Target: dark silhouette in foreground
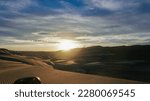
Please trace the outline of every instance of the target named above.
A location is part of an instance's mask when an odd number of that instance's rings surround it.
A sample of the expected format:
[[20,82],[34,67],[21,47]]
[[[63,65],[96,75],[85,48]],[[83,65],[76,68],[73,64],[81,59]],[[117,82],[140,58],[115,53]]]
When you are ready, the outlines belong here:
[[21,78],[15,81],[14,84],[41,84],[41,81],[39,77],[23,77],[25,78]]

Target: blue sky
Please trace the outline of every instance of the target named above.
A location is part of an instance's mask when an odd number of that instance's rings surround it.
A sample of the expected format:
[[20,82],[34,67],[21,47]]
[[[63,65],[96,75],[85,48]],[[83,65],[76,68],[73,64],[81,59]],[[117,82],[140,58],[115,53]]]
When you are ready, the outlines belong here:
[[0,0],[0,47],[16,50],[57,50],[57,45],[65,39],[72,40],[76,42],[81,46],[90,46],[94,45],[109,46],[132,45],[141,45],[150,44],[150,0]]

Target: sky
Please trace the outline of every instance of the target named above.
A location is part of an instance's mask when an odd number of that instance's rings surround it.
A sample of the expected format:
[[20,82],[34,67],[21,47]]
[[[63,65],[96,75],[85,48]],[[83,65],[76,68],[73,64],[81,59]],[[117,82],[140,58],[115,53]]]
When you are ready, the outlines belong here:
[[13,50],[36,51],[58,50],[58,44],[65,40],[71,40],[78,44],[79,47],[96,46],[96,45],[105,46],[111,46],[134,45],[150,45],[150,0],[0,0],[0,48],[5,48]]

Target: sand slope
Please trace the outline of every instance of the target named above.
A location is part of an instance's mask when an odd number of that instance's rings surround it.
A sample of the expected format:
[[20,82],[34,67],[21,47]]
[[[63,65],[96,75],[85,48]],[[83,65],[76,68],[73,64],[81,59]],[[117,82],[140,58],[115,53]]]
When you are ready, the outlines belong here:
[[68,72],[59,70],[55,70],[52,66],[47,64],[48,63],[43,62],[43,60],[39,58],[26,56],[12,54],[11,51],[10,51],[6,49],[0,49],[0,83],[3,84],[9,84],[14,83],[14,81],[20,78],[25,77],[36,76],[41,78],[42,83],[47,84],[84,84],[91,83],[89,84],[95,83],[103,83],[101,84],[108,83],[106,84],[111,83],[134,83],[134,84],[138,83],[142,83],[143,82],[128,80],[113,78],[108,77],[91,75],[78,73]]
[[23,56],[13,55],[1,55],[0,58],[0,83],[8,84],[13,83],[16,79],[24,77],[33,76],[37,76],[41,78],[42,83],[47,84],[79,84],[77,83],[82,84],[80,83],[84,84],[88,83],[92,84],[99,83],[120,83],[141,83],[143,82],[128,80],[120,79],[107,77],[101,76],[97,76],[85,74],[76,73],[63,71],[53,69],[53,67],[45,63],[41,60],[37,58],[31,58]]

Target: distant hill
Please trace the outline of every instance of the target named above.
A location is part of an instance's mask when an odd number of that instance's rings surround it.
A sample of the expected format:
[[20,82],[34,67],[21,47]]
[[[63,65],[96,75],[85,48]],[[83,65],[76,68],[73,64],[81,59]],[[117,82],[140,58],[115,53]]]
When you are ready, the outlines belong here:
[[[24,63],[29,64],[34,64],[30,63],[30,59],[34,59],[34,61],[39,60],[46,63],[46,64],[51,65],[56,69],[67,71],[78,72],[82,73],[98,75],[102,76],[102,75],[111,77],[128,79],[133,80],[143,81],[150,82],[150,45],[137,45],[133,46],[128,46],[108,47],[95,46],[91,47],[79,48],[73,49],[69,51],[58,51],[54,52],[24,51],[12,51],[5,49],[0,49],[0,59],[15,61]],[[12,57],[8,57],[7,55],[14,55],[12,60]],[[26,60],[24,60],[24,55],[26,58]],[[17,55],[17,57],[14,56]],[[37,64],[38,63],[34,62],[35,63]],[[7,56],[2,56],[5,55]]]
[[104,47],[98,46],[83,48],[74,49],[69,52],[62,51],[54,52],[53,55],[54,58],[69,59],[77,59],[81,58],[80,59],[84,58],[85,59],[90,58],[92,59],[91,62],[94,58],[94,62],[96,60],[102,61],[106,61],[121,60],[140,60],[138,59],[146,60],[150,60],[150,45],[141,46],[135,45],[137,46],[126,46],[110,47]]
[[0,48],[0,54],[3,55],[1,54],[6,55],[10,55],[11,53],[8,49]]
[[76,48],[69,51],[64,51],[48,52],[28,51],[22,51],[21,53],[21,51],[16,54],[19,54],[29,56],[37,57],[46,59],[53,58],[57,58],[55,59],[60,58],[64,59],[81,58],[86,58],[91,57],[89,58],[94,57],[96,60],[96,58],[105,60],[116,59],[144,59],[149,60],[150,58],[150,45],[136,45],[134,46],[125,46],[109,47],[105,47],[97,46],[81,48]]
[[65,59],[69,60],[71,59],[75,59],[75,60],[80,58],[81,59],[87,59],[92,61],[94,58],[94,62],[96,60],[101,61],[105,61],[122,60],[150,60],[150,45],[136,45],[134,46],[127,46],[109,47],[105,47],[97,46],[82,48],[76,48],[69,51],[62,51],[50,52],[28,51],[12,51],[5,49],[1,48],[0,50],[0,54],[7,55],[8,53],[8,55],[12,54],[23,55],[31,57],[36,57],[44,59],[52,59],[50,60]]

